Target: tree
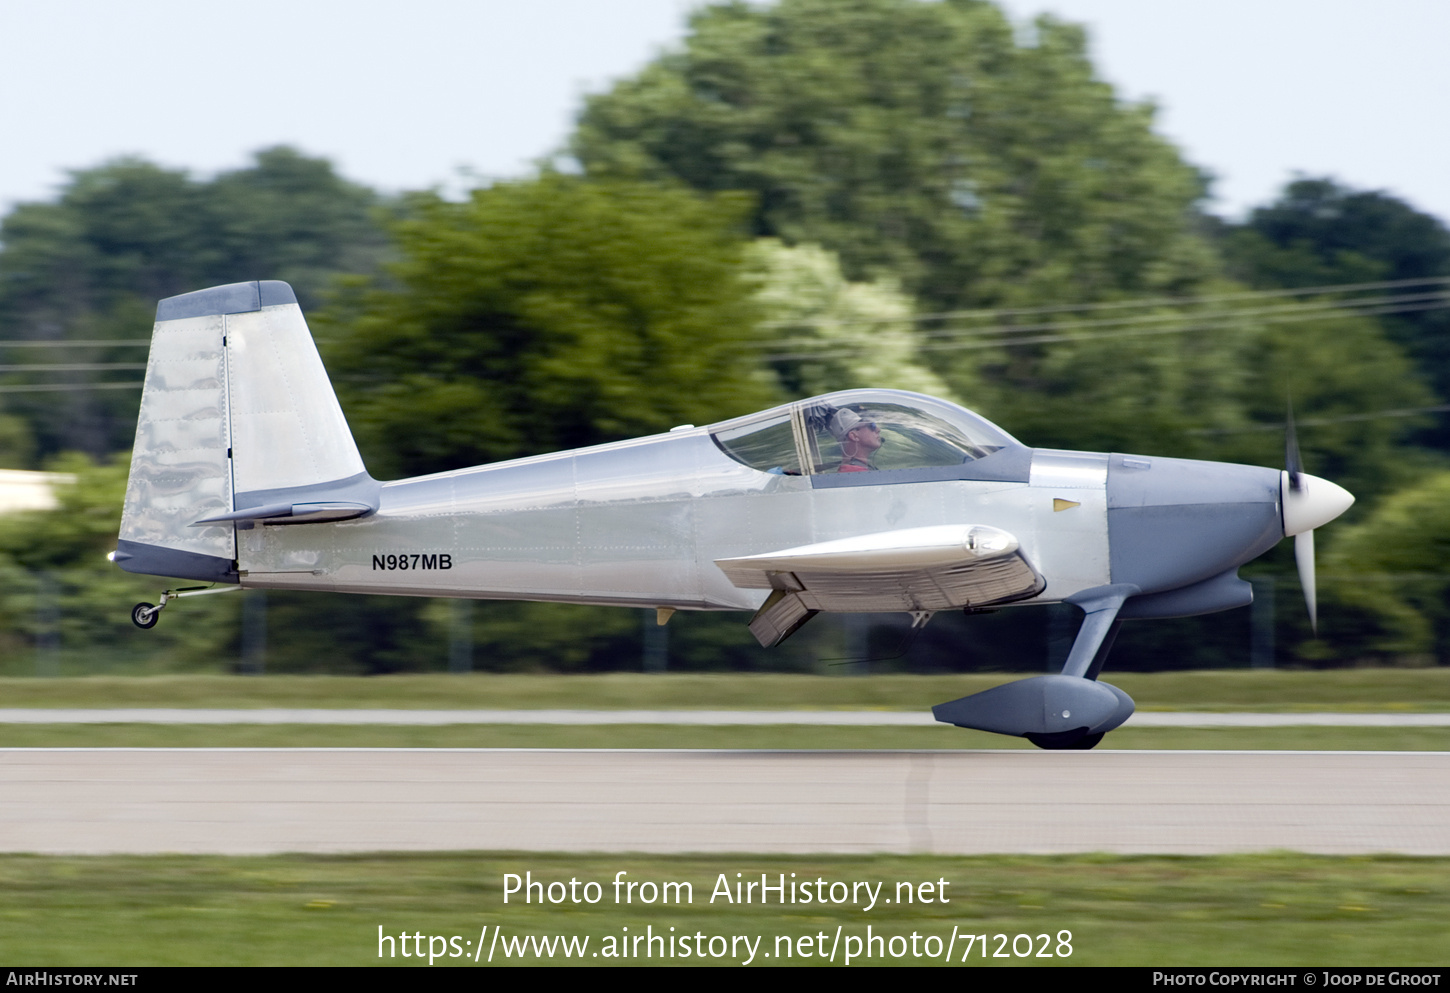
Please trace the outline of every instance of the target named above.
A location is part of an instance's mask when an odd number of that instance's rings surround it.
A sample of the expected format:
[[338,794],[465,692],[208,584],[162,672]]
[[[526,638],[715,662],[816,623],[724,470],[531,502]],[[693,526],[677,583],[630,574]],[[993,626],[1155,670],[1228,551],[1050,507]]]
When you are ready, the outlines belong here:
[[1354,190],[1326,177],[1300,179],[1288,184],[1275,202],[1253,210],[1245,224],[1230,226],[1226,234],[1226,253],[1237,276],[1259,287],[1299,287],[1384,279],[1398,280],[1450,275],[1450,232],[1443,222],[1382,191]]
[[1330,601],[1373,619],[1370,632],[1356,631],[1359,645],[1381,655],[1427,655],[1442,665],[1450,660],[1450,576],[1445,567],[1450,558],[1450,471],[1432,474],[1385,499],[1367,519],[1337,535],[1324,564]]
[[115,547],[128,471],[128,459],[99,463],[74,452],[52,460],[47,467],[56,473],[56,510],[13,512],[0,518],[0,643],[7,643],[5,672],[16,676],[36,673],[29,648],[49,639],[60,661],[60,673],[214,670],[236,656],[229,649],[236,636],[237,604],[231,596],[214,596],[185,601],[185,617],[147,632],[138,631],[130,622],[130,606],[138,601],[153,602],[166,580],[125,573],[106,559]]
[[[1191,328],[1195,309],[1148,304],[1124,311],[1069,313],[1064,307],[1233,291],[1195,213],[1205,182],[1153,128],[1152,107],[1124,103],[1095,75],[1081,29],[1045,17],[1035,24],[1035,42],[1023,44],[995,5],[974,0],[783,0],[770,6],[724,2],[696,12],[684,47],[588,102],[571,147],[588,174],[680,180],[700,190],[746,190],[756,195],[755,230],[799,249],[814,243],[839,256],[846,279],[893,280],[934,319],[919,319],[915,359],[951,391],[1032,444],[1211,456],[1223,446],[1198,430],[1248,427],[1243,388],[1260,327],[1238,325],[1206,331],[1137,336],[1131,323],[1101,334],[1099,318],[1183,315]],[[1039,324],[1048,332],[1020,346],[999,343]],[[868,366],[872,348],[858,344],[857,364]]]
[[[474,191],[464,204],[429,195],[414,197],[393,232],[399,257],[384,279],[360,281],[313,324],[326,344],[325,357],[371,472],[380,477],[419,474],[599,443],[742,414],[777,402],[773,378],[759,363],[756,265],[749,259],[742,220],[750,204],[740,196],[710,197],[664,186],[547,174]],[[473,625],[480,667],[495,669],[595,669],[639,666],[640,612],[548,604],[492,604],[475,611]]]
[[703,197],[687,191],[624,181],[595,182],[549,173],[534,180],[504,183],[476,191],[461,205],[428,194],[412,200],[408,217],[393,228],[400,260],[389,269],[390,282],[359,283],[346,300],[317,323],[320,335],[331,340],[325,356],[373,474],[418,474],[593,444],[746,413],[777,399],[753,344],[758,320],[740,228],[746,205],[741,197]]
[[812,244],[789,247],[774,239],[760,239],[751,246],[750,255],[760,269],[760,285],[754,296],[766,319],[763,327],[774,333],[768,351],[773,355],[793,355],[772,361],[788,395],[805,396],[850,388],[873,387],[910,390],[951,399],[951,390],[923,361],[918,349],[920,342],[912,320],[914,303],[892,280],[882,279],[868,283],[847,281],[835,254]]
[[[1283,334],[1263,353],[1261,368],[1277,367],[1300,405],[1317,394],[1317,410],[1331,421],[1303,430],[1310,470],[1344,483],[1361,498],[1358,519],[1326,533],[1324,622],[1328,638],[1302,647],[1301,653],[1450,659],[1450,615],[1445,608],[1450,586],[1442,566],[1450,529],[1442,511],[1450,476],[1436,471],[1426,452],[1399,443],[1409,429],[1422,428],[1415,441],[1442,450],[1450,448],[1450,418],[1360,418],[1378,411],[1424,408],[1437,402],[1427,386],[1450,398],[1450,310],[1445,309],[1443,283],[1385,289],[1384,293],[1422,297],[1402,302],[1412,307],[1437,303],[1424,295],[1439,292],[1438,307],[1330,323],[1309,349]],[[1384,192],[1355,190],[1328,178],[1304,178],[1288,184],[1275,202],[1254,210],[1243,224],[1223,226],[1220,241],[1232,272],[1257,288],[1296,288],[1450,276],[1450,233],[1441,221]],[[1396,360],[1383,349],[1364,350],[1371,334],[1397,343],[1408,358]]]
[[1299,433],[1308,471],[1341,482],[1365,502],[1414,480],[1426,468],[1427,456],[1402,444],[1414,421],[1364,419],[1364,412],[1387,408],[1414,409],[1432,403],[1432,396],[1404,354],[1371,318],[1323,311],[1275,300],[1271,316],[1261,306],[1223,307],[1214,318],[1215,305],[1151,306],[1127,313],[1140,324],[1064,328],[1060,340],[1040,345],[1002,346],[994,359],[990,350],[971,352],[996,369],[993,414],[1028,444],[1084,450],[1115,451],[1273,466],[1283,465],[1285,405],[1291,400],[1301,422]]
[[[1382,191],[1353,190],[1328,178],[1305,178],[1288,184],[1276,202],[1254,210],[1243,225],[1226,225],[1222,232],[1222,245],[1231,269],[1244,281],[1259,288],[1296,288],[1379,281],[1421,280],[1450,276],[1450,231],[1443,222]],[[1406,312],[1388,313],[1379,318],[1391,339],[1405,348],[1423,377],[1443,400],[1450,399],[1450,313],[1443,296],[1447,284],[1410,286],[1386,292],[1423,298],[1403,301]],[[1450,448],[1450,419],[1441,416],[1439,429],[1421,439],[1439,448]],[[1439,301],[1423,297],[1438,292]]]
[[697,10],[684,46],[587,102],[571,146],[589,175],[678,180],[705,191],[746,190],[756,194],[755,232],[793,244],[815,242],[839,254],[851,280],[891,275],[930,309],[1068,302],[1190,290],[1217,265],[1192,229],[1192,209],[1204,192],[1204,179],[1152,130],[1153,108],[1123,103],[1092,71],[1081,29],[1049,18],[1038,19],[1034,44],[1019,44],[1002,12],[982,0],[786,0],[767,6],[736,1]]
[[[253,165],[205,181],[137,159],[121,159],[74,173],[55,202],[20,204],[0,224],[0,340],[54,341],[148,339],[158,298],[223,283],[263,278],[291,281],[305,306],[316,305],[336,272],[371,272],[385,251],[385,238],[373,215],[380,202],[375,192],[339,178],[326,160],[307,157],[283,146],[258,152]],[[94,389],[95,382],[135,383],[141,375],[134,369],[78,370],[45,378],[46,383],[74,383],[74,391],[7,394],[6,406],[29,421],[40,457],[77,447],[99,457],[131,446],[139,397],[138,389]],[[145,362],[143,347],[25,349],[24,361],[63,364],[137,365]],[[34,377],[5,376],[12,386],[35,386]],[[12,349],[0,361],[14,362],[18,357]]]

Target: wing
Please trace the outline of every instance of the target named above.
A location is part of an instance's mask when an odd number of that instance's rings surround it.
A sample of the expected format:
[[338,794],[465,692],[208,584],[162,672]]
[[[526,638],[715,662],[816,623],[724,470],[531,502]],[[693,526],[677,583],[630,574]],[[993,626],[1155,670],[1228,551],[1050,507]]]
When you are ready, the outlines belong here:
[[1008,602],[1032,596],[1044,589],[1044,581],[1023,555],[1016,539],[1004,530],[981,525],[946,525],[876,533],[749,556],[715,560],[736,587],[774,590],[749,626],[763,646],[777,645],[819,611],[887,612],[892,611],[927,612]]

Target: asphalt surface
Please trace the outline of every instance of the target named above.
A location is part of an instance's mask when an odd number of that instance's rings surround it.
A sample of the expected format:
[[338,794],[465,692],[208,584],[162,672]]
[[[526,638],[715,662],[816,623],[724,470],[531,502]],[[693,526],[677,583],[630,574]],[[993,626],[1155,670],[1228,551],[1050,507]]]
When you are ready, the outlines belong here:
[[1285,849],[1328,854],[1389,853],[1450,856],[1450,752],[949,751],[839,752],[512,749],[40,749],[0,749],[0,851],[51,853],[227,853],[461,850],[813,853],[931,852],[968,854],[1093,852],[1197,854]]

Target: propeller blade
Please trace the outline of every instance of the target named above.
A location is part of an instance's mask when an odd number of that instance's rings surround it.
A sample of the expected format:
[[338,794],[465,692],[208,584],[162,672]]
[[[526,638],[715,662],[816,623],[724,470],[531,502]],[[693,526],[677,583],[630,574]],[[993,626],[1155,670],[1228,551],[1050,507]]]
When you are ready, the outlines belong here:
[[1312,631],[1317,637],[1317,599],[1314,534],[1312,529],[1295,535],[1295,556],[1299,576],[1310,618]]
[[1285,443],[1285,468],[1289,475],[1290,487],[1292,491],[1297,492],[1302,488],[1302,479],[1303,471],[1292,408],[1292,401],[1288,401],[1287,409]]

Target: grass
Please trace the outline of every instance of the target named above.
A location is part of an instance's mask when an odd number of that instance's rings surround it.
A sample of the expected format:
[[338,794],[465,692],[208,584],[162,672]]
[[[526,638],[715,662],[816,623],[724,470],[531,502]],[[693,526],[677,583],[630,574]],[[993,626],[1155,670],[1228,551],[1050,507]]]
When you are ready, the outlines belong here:
[[[869,677],[723,673],[566,675],[560,674],[434,674],[369,677],[206,675],[0,679],[0,707],[175,707],[230,708],[281,707],[466,709],[471,708],[519,708],[872,709],[917,710],[1019,678],[1027,674],[882,675]],[[1133,695],[1140,710],[1249,711],[1366,711],[1429,712],[1450,710],[1450,668],[1438,669],[1242,670],[1105,674],[1104,678]]]
[[[502,927],[505,936],[587,935],[590,953],[627,933],[762,937],[755,964],[779,964],[777,939],[825,934],[829,946],[839,925],[845,937],[896,936],[949,940],[951,933],[988,935],[987,957],[974,942],[969,965],[1265,966],[1412,966],[1444,963],[1444,935],[1450,927],[1450,860],[1391,857],[1329,858],[1284,853],[1207,857],[684,856],[678,857],[467,853],[402,855],[229,857],[133,856],[75,857],[0,856],[0,959],[15,965],[398,965],[428,968],[427,959],[379,956],[379,930],[388,935],[454,936],[470,955],[482,927]],[[860,906],[708,902],[719,879],[756,878],[763,872],[773,879],[884,883],[879,896],[896,897],[896,884],[946,880],[948,902],[879,904],[869,912]],[[505,872],[549,882],[601,882],[602,899],[595,904],[502,903]],[[627,880],[691,882],[692,903],[615,905],[611,880],[622,870]],[[1015,936],[1047,934],[1053,952],[1060,930],[1072,931],[1070,958],[994,958]],[[494,964],[542,961],[534,954],[506,960],[496,947]],[[885,955],[871,964],[927,963]],[[433,965],[474,965],[459,955]],[[585,954],[586,965],[617,962]]]
[[[0,725],[0,748],[58,747],[247,748],[303,747],[442,748],[582,748],[861,749],[978,749],[1033,748],[1026,740],[951,727],[709,726],[649,725],[449,725],[445,726],[247,725],[117,724]],[[1450,728],[1365,728],[1291,727],[1287,728],[1126,728],[1111,732],[1099,749],[1248,749],[1450,751]]]

